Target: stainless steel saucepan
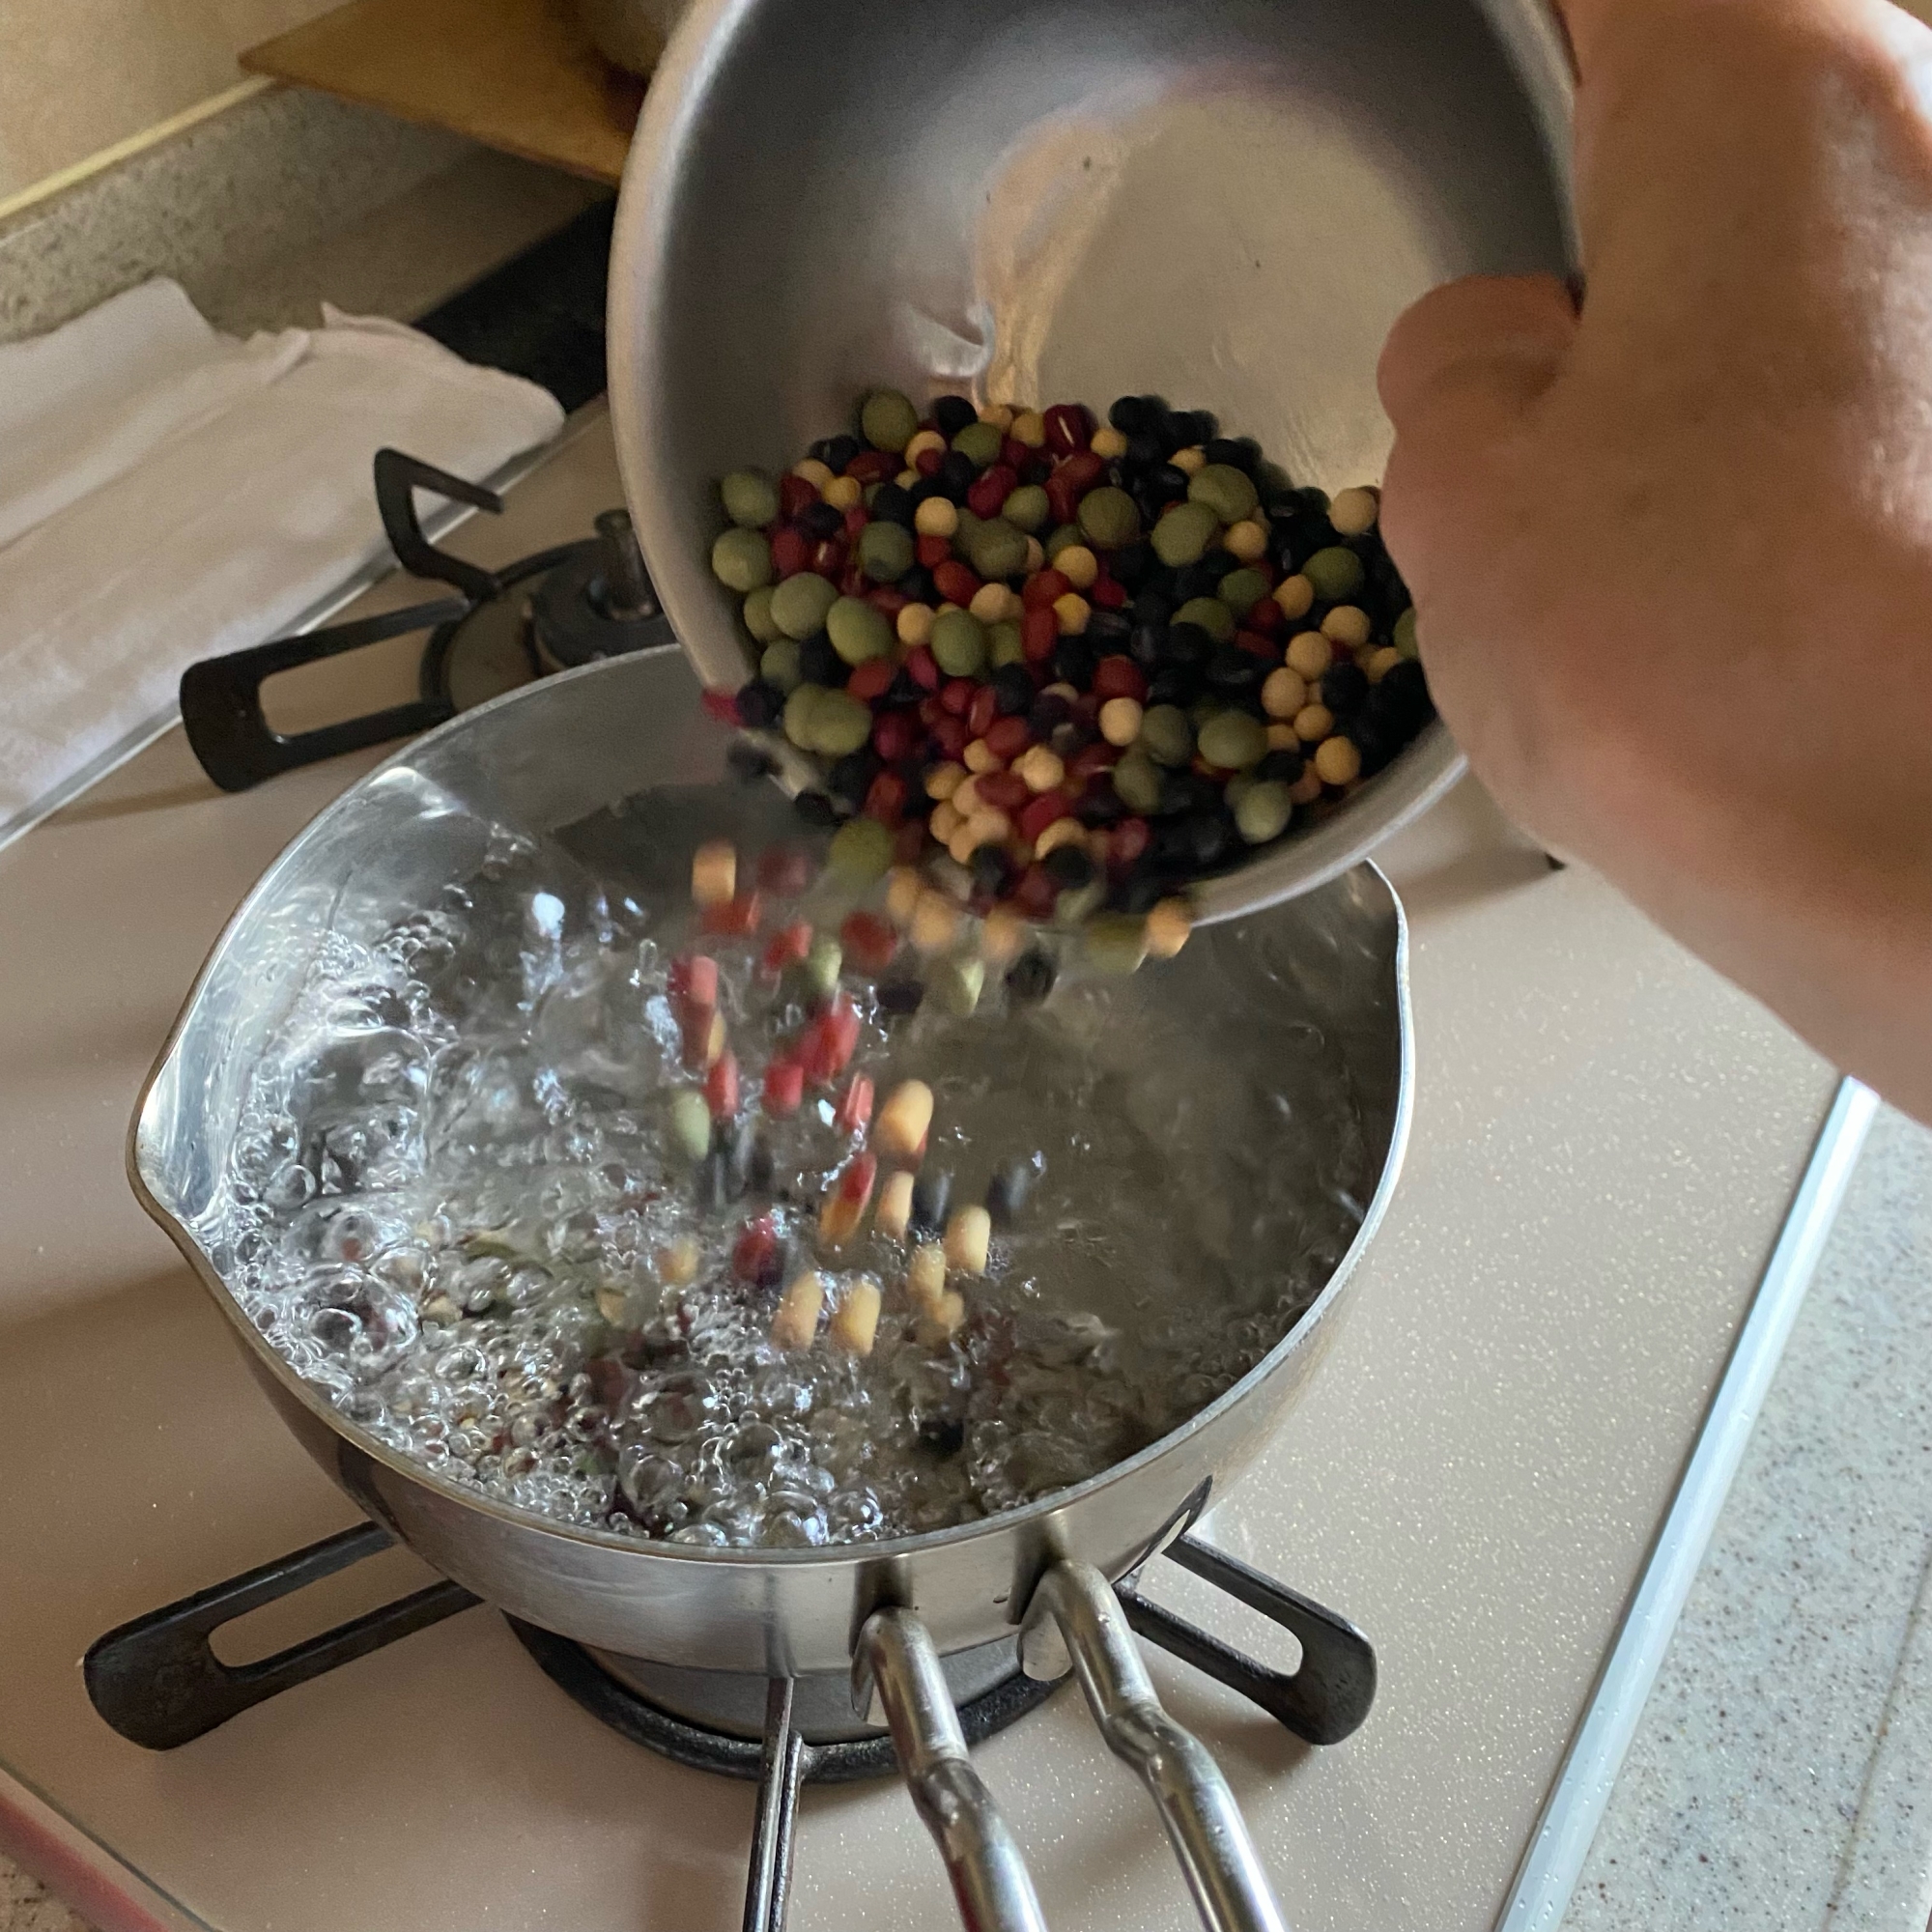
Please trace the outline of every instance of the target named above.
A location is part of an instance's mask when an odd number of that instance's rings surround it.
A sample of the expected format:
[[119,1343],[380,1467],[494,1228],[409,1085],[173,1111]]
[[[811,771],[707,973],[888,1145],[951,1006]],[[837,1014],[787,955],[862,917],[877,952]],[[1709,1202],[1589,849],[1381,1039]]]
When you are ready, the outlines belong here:
[[[1335,490],[1380,477],[1390,440],[1374,385],[1378,347],[1399,312],[1435,283],[1461,273],[1568,267],[1570,66],[1547,0],[696,0],[657,71],[629,159],[613,238],[609,326],[611,409],[630,509],[664,606],[706,683],[734,690],[750,672],[736,602],[708,573],[719,476],[748,464],[781,472],[815,440],[846,428],[857,396],[873,385],[1039,405],[1151,391],[1217,413],[1230,434],[1249,434],[1298,481]],[[1201,916],[1223,919],[1302,892],[1347,869],[1454,781],[1463,760],[1435,724],[1334,814],[1196,890]]]
[[1002,1927],[1036,1923],[1027,1878],[960,1746],[953,1700],[1014,1670],[1023,1627],[1035,1675],[1074,1670],[1110,1742],[1149,1780],[1212,1926],[1265,1927],[1279,1922],[1227,1790],[1204,1753],[1155,1705],[1110,1583],[1135,1570],[1249,1460],[1321,1356],[1344,1307],[1350,1273],[1390,1197],[1406,1129],[1409,1079],[1402,912],[1386,882],[1367,866],[1251,923],[1202,933],[1178,959],[1127,981],[1122,1023],[1185,1015],[1202,1081],[1244,1079],[1255,1046],[1256,948],[1300,1020],[1321,1029],[1344,1070],[1360,1117],[1359,1231],[1316,1302],[1254,1371],[1177,1432],[1078,1487],[986,1521],[894,1543],[816,1549],[715,1549],[625,1540],[536,1520],[447,1481],[375,1441],[293,1373],[231,1298],[211,1250],[252,1072],[327,936],[371,939],[480,867],[496,828],[550,838],[624,801],[724,781],[724,736],[701,715],[698,687],[681,654],[667,647],[541,682],[460,718],[395,755],[325,810],[262,878],[213,952],[142,1096],[129,1140],[133,1186],[213,1293],[272,1404],[317,1461],[361,1506],[440,1573],[526,1622],[591,1646],[633,1679],[727,1672],[805,1682],[858,1673],[862,1713],[890,1728],[923,1815],[942,1844],[971,1924]]

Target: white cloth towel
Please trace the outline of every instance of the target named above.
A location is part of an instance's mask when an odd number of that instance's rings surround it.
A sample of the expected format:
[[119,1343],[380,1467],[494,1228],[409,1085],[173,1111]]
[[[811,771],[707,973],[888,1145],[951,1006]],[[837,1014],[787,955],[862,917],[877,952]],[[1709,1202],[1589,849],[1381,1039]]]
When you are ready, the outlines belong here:
[[374,451],[387,444],[474,481],[556,434],[563,412],[549,392],[522,379],[471,365],[402,324],[325,312],[325,327],[236,341],[213,330],[175,283],[156,279],[43,336],[0,348],[0,843],[34,821],[47,803],[170,714],[181,671],[192,661],[262,641],[285,629],[384,550],[370,474]]

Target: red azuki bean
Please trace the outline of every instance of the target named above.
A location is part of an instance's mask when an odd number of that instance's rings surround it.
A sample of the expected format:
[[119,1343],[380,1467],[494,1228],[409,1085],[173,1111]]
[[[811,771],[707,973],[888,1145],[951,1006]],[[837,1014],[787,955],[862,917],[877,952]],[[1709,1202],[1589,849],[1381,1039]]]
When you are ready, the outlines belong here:
[[880,585],[866,592],[867,601],[889,616],[895,618],[897,614],[911,600],[895,588],[888,585]]
[[1016,716],[995,720],[983,734],[988,750],[1004,762],[1009,762],[1025,750],[1033,737],[1025,718]]
[[1042,664],[1053,655],[1058,640],[1058,624],[1053,611],[1048,608],[1026,611],[1022,620],[1022,648],[1028,663]]
[[1106,470],[1106,465],[1103,459],[1084,447],[1069,457],[1056,469],[1056,476],[1066,478],[1081,495],[1103,480]]
[[854,668],[847,681],[846,689],[850,695],[869,703],[884,696],[895,679],[897,668],[890,658],[876,658],[865,662]]
[[769,1115],[784,1115],[795,1111],[803,1099],[804,1066],[795,1059],[781,1055],[768,1063],[764,1079],[763,1099],[764,1111]]
[[968,724],[976,737],[982,737],[999,715],[997,694],[990,685],[981,685],[976,692],[967,713]]
[[972,737],[963,718],[948,715],[940,718],[930,728],[931,741],[943,760],[957,762],[961,757]]
[[1026,805],[1016,815],[1015,828],[1019,836],[1029,842],[1036,840],[1048,826],[1071,812],[1071,801],[1058,789],[1040,794]]
[[910,866],[918,864],[923,853],[927,831],[923,819],[916,817],[901,825],[895,837],[894,859],[895,864]]
[[870,520],[864,507],[855,505],[844,512],[844,529],[848,538],[856,537],[867,526]]
[[1264,637],[1274,637],[1287,622],[1278,607],[1270,597],[1262,599],[1247,614],[1243,621],[1246,629]]
[[842,572],[846,561],[847,546],[842,536],[824,539],[814,546],[810,555],[810,566],[812,571],[836,581]]
[[1077,403],[1065,403],[1052,406],[1043,413],[1047,447],[1060,455],[1087,450],[1093,432],[1093,417],[1084,405]]
[[895,772],[885,771],[876,775],[867,792],[864,808],[865,815],[878,820],[890,829],[896,829],[903,814],[907,791],[905,781]]
[[913,682],[928,692],[936,691],[942,680],[942,675],[928,646],[921,644],[908,654],[905,667]]
[[781,579],[803,572],[810,563],[810,544],[802,531],[787,526],[778,531],[770,541],[774,570]]
[[947,537],[922,534],[916,540],[916,556],[920,565],[930,572],[951,556],[951,542]]
[[1029,611],[1049,609],[1056,600],[1072,589],[1070,580],[1058,570],[1047,568],[1034,574],[1027,582],[1021,593],[1023,606]]
[[969,711],[978,688],[971,679],[961,677],[950,680],[939,692],[939,700],[946,713],[957,719],[964,720]]
[[967,607],[980,586],[980,582],[974,572],[963,563],[950,557],[933,567],[934,584],[942,598],[962,608]]
[[1079,487],[1065,474],[1064,470],[1057,470],[1046,479],[1044,487],[1049,505],[1049,515],[1055,526],[1071,524],[1074,520],[1081,492]]
[[788,474],[781,480],[779,493],[781,516],[790,521],[819,499],[816,488],[807,479]]
[[1095,669],[1092,687],[1093,693],[1104,700],[1124,696],[1144,701],[1148,691],[1148,680],[1139,666],[1129,657],[1117,654],[1100,658]]
[[876,753],[889,764],[895,764],[909,756],[915,749],[920,735],[920,728],[909,714],[901,711],[880,713],[874,721],[871,742]]
[[838,582],[841,595],[856,598],[863,597],[869,586],[868,582],[860,566],[855,562],[849,562],[838,577]]
[[1033,455],[1032,448],[1009,435],[1003,441],[999,459],[1000,463],[1014,472],[1016,479]]
[[1102,740],[1083,748],[1067,760],[1065,767],[1068,782],[1088,781],[1103,772],[1110,770],[1121,754],[1117,749]]
[[914,466],[923,477],[931,477],[937,473],[943,462],[945,452],[936,448],[929,447],[922,450],[916,460]]
[[1102,572],[1085,594],[1091,604],[1102,608],[1116,610],[1124,609],[1129,601],[1125,588]]
[[706,688],[701,695],[701,701],[706,712],[716,721],[726,724],[735,725],[737,721],[736,694],[714,688]]
[[1280,663],[1282,655],[1281,648],[1270,639],[1253,631],[1244,629],[1236,632],[1234,641],[1237,646],[1252,655],[1271,665]]
[[897,948],[897,934],[891,924],[870,912],[855,911],[846,918],[840,928],[840,940],[846,957],[864,971],[877,973],[890,965]]
[[978,796],[987,807],[1010,813],[1015,811],[1027,802],[1030,795],[1025,781],[1015,773],[1009,771],[994,771],[980,775],[974,782]]
[[985,470],[970,487],[968,493],[968,507],[978,518],[988,519],[995,516],[1017,484],[1016,472],[1003,464],[996,463]]
[[1144,818],[1129,817],[1119,822],[1109,833],[1108,861],[1111,869],[1123,870],[1130,867],[1145,854],[1151,839],[1150,828]]
[[843,473],[860,481],[864,486],[887,481],[897,473],[902,459],[888,451],[863,450],[845,468]]
[[1052,913],[1060,890],[1052,877],[1039,865],[1031,865],[1022,875],[1012,893],[1012,901],[1018,910],[1036,920],[1045,919]]

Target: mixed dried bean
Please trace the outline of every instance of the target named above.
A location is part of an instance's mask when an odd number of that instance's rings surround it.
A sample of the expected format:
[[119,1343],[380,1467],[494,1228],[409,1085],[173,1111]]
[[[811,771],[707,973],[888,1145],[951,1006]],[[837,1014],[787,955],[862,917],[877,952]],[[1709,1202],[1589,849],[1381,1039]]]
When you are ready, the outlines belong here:
[[713,548],[713,574],[741,597],[758,675],[712,704],[729,723],[775,731],[822,761],[824,784],[798,801],[810,823],[840,824],[845,863],[875,877],[893,864],[923,867],[975,911],[1073,924],[1104,909],[1134,919],[1162,908],[1143,950],[1173,952],[1189,884],[1332,811],[1395,758],[1435,714],[1417,655],[1414,611],[1378,532],[1378,492],[1296,488],[1248,440],[1222,436],[1213,417],[1141,395],[1118,398],[1102,425],[1079,403],[1035,411],[941,396],[923,413],[905,395],[882,388],[864,398],[854,433],[824,439],[781,479],[741,469],[720,484],[728,526]]

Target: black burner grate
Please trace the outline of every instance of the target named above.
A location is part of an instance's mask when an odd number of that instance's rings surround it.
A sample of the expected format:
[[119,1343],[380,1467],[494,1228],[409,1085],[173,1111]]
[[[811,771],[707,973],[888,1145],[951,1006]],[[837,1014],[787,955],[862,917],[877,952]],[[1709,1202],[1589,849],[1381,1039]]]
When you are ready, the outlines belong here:
[[[381,1551],[393,1541],[386,1528],[367,1522],[171,1605],[104,1634],[82,1661],[86,1687],[99,1714],[121,1735],[151,1749],[169,1749],[188,1742],[254,1705],[478,1603],[453,1581],[435,1584],[251,1664],[228,1666],[213,1652],[212,1634],[228,1622]],[[725,1734],[667,1711],[611,1676],[582,1646],[509,1617],[510,1628],[548,1675],[584,1710],[630,1740],[691,1768],[759,1783],[744,1923],[748,1932],[775,1932],[783,1922],[797,1795],[805,1781],[842,1782],[889,1776],[898,1768],[888,1737],[811,1744],[794,1728],[795,1684],[770,1681],[763,1741]],[[1298,1736],[1321,1745],[1338,1742],[1363,1721],[1376,1691],[1376,1657],[1366,1637],[1346,1619],[1183,1533],[1160,1553],[1293,1634],[1302,1645],[1301,1665],[1293,1673],[1271,1670],[1137,1594],[1130,1579],[1116,1586],[1136,1633],[1246,1696]],[[967,1744],[977,1744],[1037,1707],[1058,1688],[1019,1674],[963,1704],[958,1715]]]

